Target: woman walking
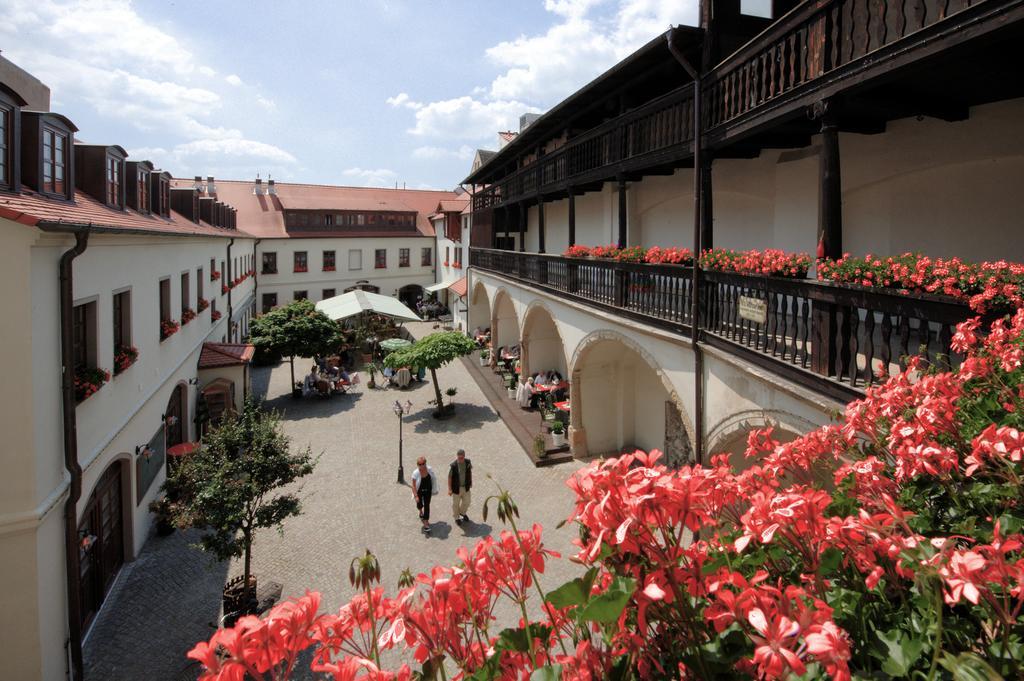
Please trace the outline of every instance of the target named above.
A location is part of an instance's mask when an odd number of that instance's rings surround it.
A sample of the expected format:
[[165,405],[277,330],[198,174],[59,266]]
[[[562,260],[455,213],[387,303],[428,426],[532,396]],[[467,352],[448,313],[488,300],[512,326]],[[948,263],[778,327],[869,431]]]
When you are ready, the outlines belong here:
[[427,536],[430,532],[430,505],[431,497],[438,493],[439,489],[434,471],[426,463],[426,458],[421,456],[417,460],[417,469],[413,472],[411,485],[413,497],[422,523],[422,532]]

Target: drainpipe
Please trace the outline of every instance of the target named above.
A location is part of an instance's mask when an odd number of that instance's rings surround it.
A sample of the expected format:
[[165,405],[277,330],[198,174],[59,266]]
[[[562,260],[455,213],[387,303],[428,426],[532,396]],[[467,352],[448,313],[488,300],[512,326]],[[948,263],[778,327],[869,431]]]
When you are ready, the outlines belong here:
[[82,643],[79,572],[79,553],[77,507],[82,491],[82,470],[78,460],[74,387],[73,310],[73,260],[87,249],[89,231],[75,232],[75,245],[61,255],[59,266],[59,298],[61,358],[61,387],[64,463],[70,475],[69,493],[64,505],[64,517],[69,637],[72,668],[71,681],[84,679]]
[[254,298],[258,298],[257,288],[258,284],[258,274],[261,268],[257,266],[257,246],[263,239],[255,239],[253,245],[253,271],[254,293]]
[[[233,287],[229,284],[227,295],[228,327],[228,331],[227,338],[228,342],[233,342],[231,327],[233,314],[232,305],[232,293]],[[227,247],[226,268],[228,272],[228,276],[229,282],[233,282],[233,272],[231,256],[231,248],[235,240],[234,238],[231,238]]]
[[700,274],[698,259],[701,249],[701,222],[702,186],[700,169],[701,165],[702,127],[701,75],[674,43],[674,26],[665,33],[668,50],[686,71],[693,81],[694,92],[693,103],[694,116],[693,125],[694,130],[693,173],[694,212],[693,231],[694,256],[692,268],[691,309],[691,338],[695,359],[695,404],[694,425],[695,439],[694,448],[697,464],[703,464],[704,454],[703,430],[704,392],[703,355],[699,344]]

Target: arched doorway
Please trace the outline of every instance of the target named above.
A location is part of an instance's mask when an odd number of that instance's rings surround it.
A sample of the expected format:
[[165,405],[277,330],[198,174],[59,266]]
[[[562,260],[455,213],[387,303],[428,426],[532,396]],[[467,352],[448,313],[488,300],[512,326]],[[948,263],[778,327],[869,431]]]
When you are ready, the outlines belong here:
[[550,312],[542,304],[534,304],[528,309],[524,318],[522,337],[522,368],[528,374],[534,374],[540,371],[556,371],[564,378],[568,378],[563,342]]
[[164,415],[165,421],[166,448],[185,442],[188,436],[188,425],[184,418],[188,413],[186,388],[185,384],[178,384],[173,390]]
[[492,346],[496,349],[509,347],[520,343],[518,319],[511,299],[506,291],[502,290],[496,294],[493,308],[492,329]]
[[615,454],[636,449],[647,451],[658,449],[665,453],[665,464],[676,467],[692,460],[692,440],[678,397],[670,391],[659,369],[640,348],[621,337],[604,332],[599,332],[581,344],[573,365],[571,383],[571,442],[576,456],[589,456]]
[[475,285],[470,299],[469,316],[469,322],[470,330],[477,328],[483,329],[490,328],[492,322],[491,317],[491,309],[490,304],[484,284],[478,281]]
[[416,304],[423,299],[424,293],[424,289],[421,285],[411,284],[399,288],[398,298],[402,303],[412,310],[417,310]]
[[122,459],[112,463],[101,476],[88,500],[78,525],[79,575],[82,625],[83,631],[90,625],[124,562],[125,555],[124,486],[129,483],[127,471]]
[[361,290],[372,293],[380,293],[380,287],[369,284],[367,281],[360,281],[354,286],[344,289],[343,293],[346,293],[357,290]]

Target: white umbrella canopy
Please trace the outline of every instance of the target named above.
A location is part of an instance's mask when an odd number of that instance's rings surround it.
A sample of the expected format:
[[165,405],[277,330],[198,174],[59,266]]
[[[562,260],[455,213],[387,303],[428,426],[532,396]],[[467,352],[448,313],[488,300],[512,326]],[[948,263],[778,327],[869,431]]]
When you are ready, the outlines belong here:
[[337,321],[358,315],[364,312],[371,312],[404,321],[420,321],[420,317],[398,300],[394,298],[361,290],[356,290],[317,302],[315,307],[333,320]]

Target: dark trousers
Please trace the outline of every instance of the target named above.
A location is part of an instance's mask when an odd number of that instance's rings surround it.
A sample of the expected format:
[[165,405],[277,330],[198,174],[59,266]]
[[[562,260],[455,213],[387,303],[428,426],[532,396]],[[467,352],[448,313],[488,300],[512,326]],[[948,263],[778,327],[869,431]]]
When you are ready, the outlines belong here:
[[425,493],[418,493],[417,498],[417,508],[419,511],[419,518],[429,522],[430,516],[430,504],[432,495],[429,491]]

